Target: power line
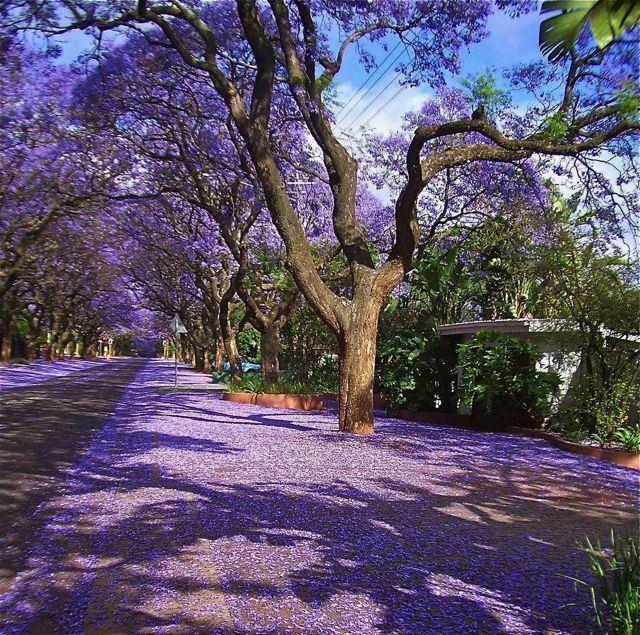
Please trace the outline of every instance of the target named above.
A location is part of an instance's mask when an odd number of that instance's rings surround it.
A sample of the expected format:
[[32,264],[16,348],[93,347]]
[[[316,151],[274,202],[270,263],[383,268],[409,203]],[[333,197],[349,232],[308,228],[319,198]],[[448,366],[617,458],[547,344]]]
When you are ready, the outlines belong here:
[[[401,72],[397,72],[391,79],[376,95],[366,106],[363,110],[356,115],[356,116],[348,125],[350,127],[354,125],[376,102],[396,80],[401,76]],[[345,122],[345,127],[347,124]]]
[[[384,77],[389,70],[404,53],[408,51],[405,43],[401,41],[396,47],[402,43],[404,46],[403,50],[388,64],[383,72],[367,90],[352,106],[347,113],[346,113],[337,121],[337,125],[339,125],[346,120],[358,105]],[[373,101],[382,93],[378,93],[378,96],[371,101]],[[369,108],[370,104],[365,109],[365,110]],[[359,117],[363,113],[360,113]],[[388,87],[388,85],[384,88]]]
[[[361,130],[381,112],[402,92],[408,88],[407,84],[400,86],[396,92],[379,108],[359,126]],[[376,99],[375,99],[351,122],[351,126],[375,103]],[[380,92],[378,96],[385,92],[386,88],[402,73],[398,72],[392,81],[386,86],[384,90]],[[414,37],[413,43],[416,38]],[[410,62],[412,61],[410,57]]]
[[360,128],[363,128],[374,118],[399,94],[403,91],[407,89],[408,85],[402,85],[381,107],[362,124],[361,124]]
[[389,51],[383,60],[361,85],[357,90],[351,97],[340,109],[337,114],[338,117],[342,112],[357,96],[364,88],[376,75],[384,65],[389,58],[395,51],[403,42],[399,40],[391,51]]

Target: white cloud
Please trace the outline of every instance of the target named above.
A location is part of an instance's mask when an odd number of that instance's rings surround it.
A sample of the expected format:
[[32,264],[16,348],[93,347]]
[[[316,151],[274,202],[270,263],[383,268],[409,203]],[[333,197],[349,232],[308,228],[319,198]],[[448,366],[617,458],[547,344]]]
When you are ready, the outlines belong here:
[[[417,108],[433,95],[424,87],[401,87],[397,80],[391,83],[384,89],[385,84],[383,79],[380,87],[376,86],[369,94],[362,98],[364,91],[360,92],[355,98],[351,99],[359,88],[348,82],[344,82],[337,85],[336,89],[338,102],[348,105],[341,112],[339,107],[336,112],[338,122],[336,129],[339,135],[348,138],[360,138],[365,129],[370,132],[388,133],[398,130],[403,122],[403,115]],[[390,80],[386,79],[387,85]]]

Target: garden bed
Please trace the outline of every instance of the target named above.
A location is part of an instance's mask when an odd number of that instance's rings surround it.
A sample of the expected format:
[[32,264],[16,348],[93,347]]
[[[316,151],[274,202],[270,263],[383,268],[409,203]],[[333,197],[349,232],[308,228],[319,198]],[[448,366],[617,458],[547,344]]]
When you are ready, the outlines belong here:
[[573,453],[609,461],[618,465],[624,467],[640,470],[640,454],[617,449],[599,447],[590,445],[586,445],[567,440],[563,438],[559,435],[548,431],[522,428],[510,427],[507,431],[511,433],[542,439],[547,441],[555,447],[566,450]]
[[470,415],[465,415],[454,413],[424,412],[401,410],[399,414],[400,418],[410,421],[438,425],[443,425],[462,428],[474,431],[484,431],[491,430],[545,440],[555,447],[574,453],[607,461],[623,467],[640,470],[640,454],[630,452],[622,450],[584,445],[564,439],[557,434],[542,430],[523,427],[509,426],[504,427],[488,426],[484,420],[480,421]]
[[324,410],[324,404],[321,395],[275,394],[259,393],[237,392],[223,392],[222,399],[234,403],[251,404],[276,408],[283,408],[299,410]]
[[425,423],[432,423],[438,425],[447,425],[456,427],[471,428],[475,428],[472,419],[470,415],[466,415],[454,413],[436,412],[422,412],[407,410],[400,410],[400,418],[410,421]]
[[[382,409],[386,407],[386,401],[384,397],[379,394],[374,393],[373,398],[374,408],[378,409]],[[339,401],[339,393],[319,393],[320,397],[327,400],[332,400]]]

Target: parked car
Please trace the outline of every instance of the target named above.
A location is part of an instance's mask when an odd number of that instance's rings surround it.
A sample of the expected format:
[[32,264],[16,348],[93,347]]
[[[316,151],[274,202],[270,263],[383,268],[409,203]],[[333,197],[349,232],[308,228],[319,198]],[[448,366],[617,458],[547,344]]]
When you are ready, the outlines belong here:
[[[250,373],[261,373],[261,366],[262,365],[250,362],[243,358],[240,358],[241,366],[241,370],[243,374]],[[223,366],[223,372],[231,372],[231,365],[229,361],[226,361]]]
[[[243,358],[240,358],[241,366],[241,372],[244,374],[249,374],[258,375],[261,371],[261,365],[256,363],[251,362]],[[214,382],[226,382],[230,380],[231,365],[229,361],[226,361],[223,366],[223,372],[217,372],[215,370],[212,374],[212,378]]]

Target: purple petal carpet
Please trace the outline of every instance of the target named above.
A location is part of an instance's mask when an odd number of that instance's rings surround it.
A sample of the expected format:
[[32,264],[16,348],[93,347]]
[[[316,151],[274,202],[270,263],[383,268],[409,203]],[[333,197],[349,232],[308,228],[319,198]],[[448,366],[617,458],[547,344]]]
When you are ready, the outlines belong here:
[[[633,527],[638,510],[638,473],[588,458],[566,454],[538,440],[411,423],[378,415],[375,437],[353,437],[336,434],[336,412],[306,413],[226,403],[216,393],[160,392],[157,386],[172,382],[172,364],[155,360],[144,367],[109,421],[74,468],[58,496],[35,510],[44,520],[39,539],[31,548],[28,564],[0,600],[0,615],[6,615],[3,633],[363,633],[588,633],[592,626],[586,589],[577,588],[567,576],[589,579],[585,559],[575,544],[586,535],[606,539],[611,526]],[[182,369],[181,381],[206,382],[209,378]]]
[[42,360],[33,361],[27,364],[0,364],[0,391],[9,390],[25,386],[31,386],[57,378],[63,377],[78,371],[89,369],[111,361],[104,358],[98,359],[68,359],[49,362]]

